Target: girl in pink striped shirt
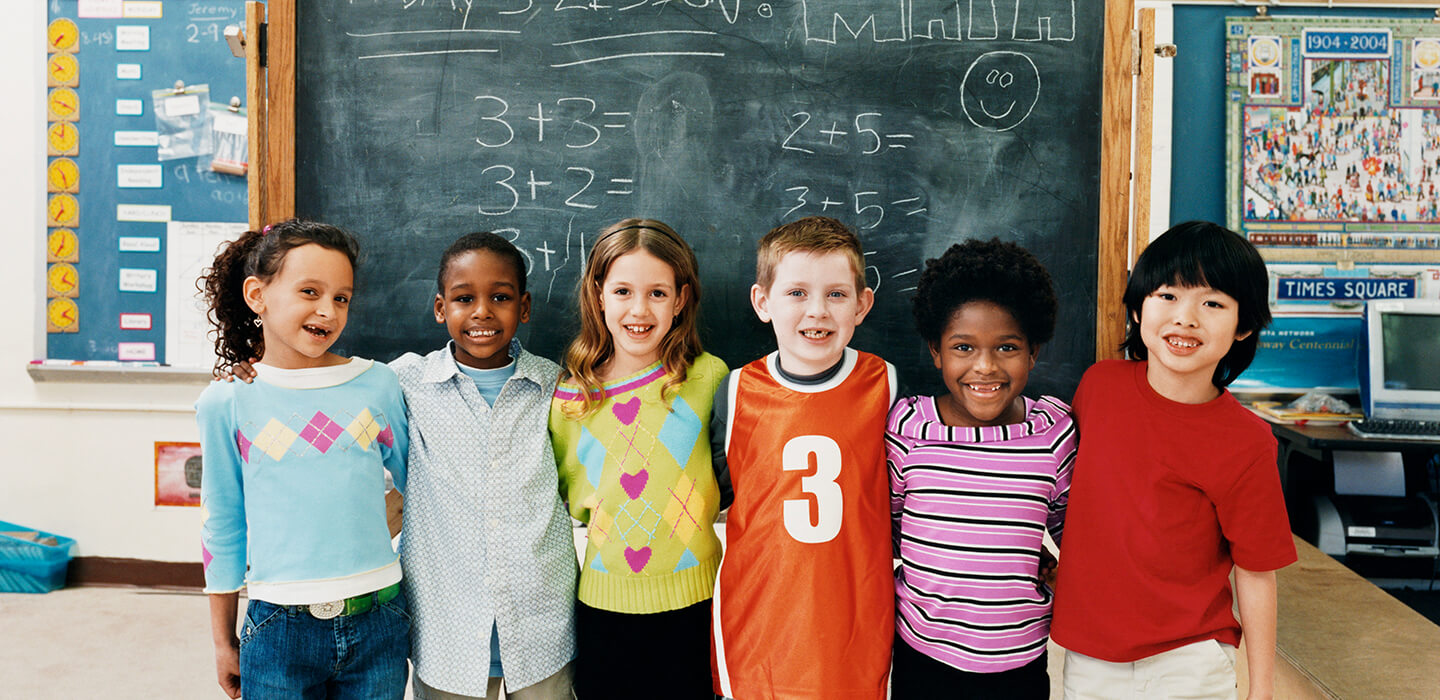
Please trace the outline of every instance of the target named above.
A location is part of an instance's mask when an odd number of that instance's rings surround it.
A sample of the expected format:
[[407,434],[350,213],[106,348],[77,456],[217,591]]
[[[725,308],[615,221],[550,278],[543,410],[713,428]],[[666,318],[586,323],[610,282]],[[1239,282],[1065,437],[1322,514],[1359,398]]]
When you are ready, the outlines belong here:
[[892,686],[892,698],[1047,698],[1050,690],[1045,658],[1053,594],[1041,571],[1044,532],[1060,540],[1077,440],[1068,405],[1053,397],[1031,399],[1021,395],[1040,348],[1053,334],[1057,305],[1049,275],[1035,257],[1017,245],[994,239],[953,245],[942,257],[928,261],[914,297],[914,316],[949,394],[906,398],[892,408],[887,427],[887,456],[891,482],[892,516],[901,564],[896,573],[897,616]]

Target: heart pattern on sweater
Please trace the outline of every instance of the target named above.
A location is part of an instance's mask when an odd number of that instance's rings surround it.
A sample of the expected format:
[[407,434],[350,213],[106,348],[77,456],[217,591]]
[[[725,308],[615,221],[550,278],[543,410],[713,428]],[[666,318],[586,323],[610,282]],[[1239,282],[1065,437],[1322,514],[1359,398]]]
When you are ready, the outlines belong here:
[[641,399],[637,396],[633,396],[630,400],[622,403],[618,402],[612,404],[612,412],[621,423],[627,426],[631,425],[637,417],[640,409]]
[[626,474],[622,473],[620,476],[620,483],[623,489],[631,500],[637,499],[643,491],[648,481],[648,470],[642,469],[634,474]]
[[631,548],[627,546],[624,552],[627,563],[634,573],[638,573],[645,567],[651,557],[652,552],[651,548],[647,546],[637,549]]

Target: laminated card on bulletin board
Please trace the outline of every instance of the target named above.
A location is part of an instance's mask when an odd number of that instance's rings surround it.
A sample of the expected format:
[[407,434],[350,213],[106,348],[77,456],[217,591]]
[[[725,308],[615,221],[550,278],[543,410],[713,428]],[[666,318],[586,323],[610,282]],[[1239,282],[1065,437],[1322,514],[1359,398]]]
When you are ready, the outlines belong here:
[[217,139],[216,118],[225,119],[232,99],[245,96],[245,62],[233,56],[225,39],[225,27],[244,23],[244,0],[173,1],[137,0],[54,0],[48,4],[46,35],[46,229],[35,234],[43,236],[46,295],[40,310],[46,330],[45,361],[210,368],[212,353],[195,281],[220,244],[246,229],[247,191],[245,178],[212,168],[216,144],[227,141],[223,128]]

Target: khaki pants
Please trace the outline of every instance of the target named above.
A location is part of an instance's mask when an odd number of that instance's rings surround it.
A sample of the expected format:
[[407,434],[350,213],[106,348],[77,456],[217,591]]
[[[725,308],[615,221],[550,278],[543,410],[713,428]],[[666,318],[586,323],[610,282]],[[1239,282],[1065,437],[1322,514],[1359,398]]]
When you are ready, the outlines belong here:
[[[573,661],[551,676],[533,685],[513,691],[505,687],[505,697],[509,700],[575,700],[572,687],[573,673]],[[484,700],[478,698],[441,691],[426,685],[418,675],[413,675],[413,697],[417,700]],[[485,697],[494,700],[500,698],[502,678],[490,677]]]
[[1237,696],[1235,666],[1235,647],[1212,640],[1205,640],[1165,652],[1130,663],[1113,663],[1066,651],[1063,674],[1064,699],[1069,700],[1127,700],[1131,699],[1212,700],[1235,700]]

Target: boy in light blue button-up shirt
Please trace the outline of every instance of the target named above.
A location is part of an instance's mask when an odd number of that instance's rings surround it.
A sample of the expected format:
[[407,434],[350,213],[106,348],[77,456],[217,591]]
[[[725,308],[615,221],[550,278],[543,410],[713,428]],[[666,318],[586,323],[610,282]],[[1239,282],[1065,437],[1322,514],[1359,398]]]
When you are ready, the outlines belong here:
[[453,341],[424,357],[409,353],[391,363],[405,393],[411,446],[401,551],[412,615],[412,653],[416,698],[496,697],[502,675],[507,696],[521,700],[571,698],[570,663],[574,657],[574,607],[577,565],[570,519],[559,498],[555,463],[546,425],[559,368],[555,363],[524,351],[512,337],[530,313],[522,257],[510,243],[493,234],[470,234],[456,241],[442,256],[435,307],[436,322],[445,323]]

